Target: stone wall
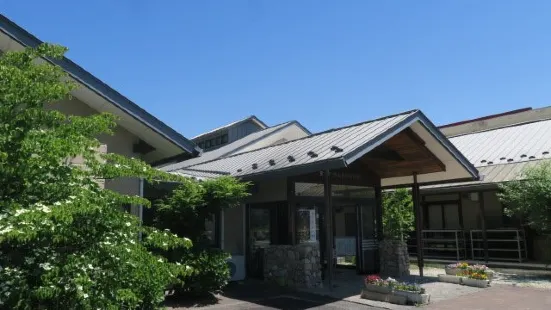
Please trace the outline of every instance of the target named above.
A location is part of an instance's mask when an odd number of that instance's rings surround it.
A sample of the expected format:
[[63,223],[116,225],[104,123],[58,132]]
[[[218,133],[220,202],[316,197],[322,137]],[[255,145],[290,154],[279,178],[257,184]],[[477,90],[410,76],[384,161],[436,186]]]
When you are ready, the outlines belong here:
[[406,276],[410,274],[409,267],[409,256],[406,242],[397,240],[384,240],[379,243],[380,263],[380,273],[382,276],[399,277]]
[[316,243],[308,244],[290,245],[271,245],[264,250],[264,268],[263,273],[265,281],[274,282],[281,286],[300,287],[322,287],[320,256],[319,245]]

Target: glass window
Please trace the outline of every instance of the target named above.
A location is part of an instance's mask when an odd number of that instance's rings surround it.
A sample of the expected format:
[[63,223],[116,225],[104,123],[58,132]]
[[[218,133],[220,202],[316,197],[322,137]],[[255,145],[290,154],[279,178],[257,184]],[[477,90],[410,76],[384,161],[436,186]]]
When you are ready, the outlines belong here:
[[318,242],[319,240],[319,218],[318,207],[314,206],[308,207],[298,207],[296,211],[296,237],[297,243]]
[[228,142],[228,134],[225,134],[221,136],[221,143],[223,144]]
[[374,188],[362,186],[342,185],[333,184],[331,186],[332,196],[342,198],[375,198],[375,193]]
[[221,137],[217,137],[215,140],[215,145],[220,145],[221,143]]
[[207,148],[211,147],[211,140],[207,140],[206,142],[205,140],[205,148]]
[[295,195],[298,196],[323,197],[324,195],[324,185],[322,184],[314,183],[296,182],[295,185]]
[[253,243],[257,246],[264,245],[269,245],[271,241],[270,213],[270,209],[266,208],[250,208],[250,229],[249,233]]

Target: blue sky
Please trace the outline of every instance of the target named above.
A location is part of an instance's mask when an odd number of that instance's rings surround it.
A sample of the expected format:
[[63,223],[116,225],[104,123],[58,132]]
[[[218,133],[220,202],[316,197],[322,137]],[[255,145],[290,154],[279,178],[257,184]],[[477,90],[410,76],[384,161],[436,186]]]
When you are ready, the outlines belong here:
[[255,0],[241,1],[152,1],[148,0],[40,1],[0,0],[2,13],[44,41],[62,44],[70,48],[68,57],[188,137],[252,114],[272,125],[296,118],[314,132],[416,108],[423,110],[435,123],[442,124],[529,106],[536,107],[551,105],[551,1],[466,0],[372,1]]

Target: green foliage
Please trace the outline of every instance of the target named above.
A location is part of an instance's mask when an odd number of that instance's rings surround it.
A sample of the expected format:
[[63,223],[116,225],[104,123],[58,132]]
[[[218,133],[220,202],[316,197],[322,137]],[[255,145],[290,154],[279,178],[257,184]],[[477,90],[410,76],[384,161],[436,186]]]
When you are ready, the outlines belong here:
[[177,294],[184,294],[201,295],[220,290],[227,284],[230,277],[230,273],[227,261],[230,255],[227,253],[217,249],[207,249],[199,251],[189,251],[181,257],[180,261],[191,268],[192,272],[179,276],[180,282],[173,287]]
[[411,193],[405,189],[398,189],[391,192],[383,192],[383,233],[385,238],[388,239],[404,240],[408,238],[408,233],[414,230],[414,220],[413,203]]
[[517,216],[523,219],[526,224],[536,231],[544,235],[551,235],[551,162],[546,162],[522,171],[522,180],[513,181],[500,184],[500,193],[498,194],[500,199],[506,207],[504,212],[509,216]]
[[[100,145],[96,137],[101,134],[111,134],[116,124],[113,115],[103,114],[83,117],[66,115],[48,108],[50,104],[70,97],[70,93],[76,86],[62,69],[38,58],[60,58],[66,50],[58,46],[42,45],[35,49],[28,49],[22,52],[8,52],[0,56],[0,308],[17,309],[155,309],[164,299],[164,289],[179,278],[192,273],[192,267],[167,262],[164,257],[153,254],[148,248],[185,250],[191,247],[191,241],[169,232],[141,226],[135,217],[122,211],[122,205],[129,204],[149,206],[149,202],[139,197],[121,195],[101,188],[97,183],[98,179],[112,179],[124,177],[143,178],[149,181],[162,180],[178,181],[182,179],[159,171],[138,160],[112,154],[100,155],[95,151]],[[72,165],[70,159],[81,155],[86,166]],[[144,239],[143,243],[137,239],[141,232]]]
[[206,180],[200,182],[195,180],[189,179],[184,180],[168,197],[159,201],[154,205],[155,215],[155,226],[159,228],[167,228],[178,235],[189,237],[197,246],[203,242],[205,231],[205,222],[211,219],[222,210],[238,206],[248,194],[248,183],[241,182],[232,177],[225,176],[219,178]]
[[221,178],[200,181],[189,179],[183,180],[179,186],[169,195],[154,205],[155,214],[154,225],[161,229],[168,229],[180,236],[188,236],[196,246],[189,250],[173,250],[159,252],[170,261],[176,262],[191,267],[192,272],[179,277],[180,282],[173,287],[176,294],[192,294],[197,295],[206,294],[220,289],[226,285],[229,278],[229,272],[227,262],[228,254],[215,249],[208,249],[211,245],[205,234],[205,224],[207,220],[212,220],[215,215],[226,209],[239,206],[247,195],[248,183],[243,183],[232,177],[219,177]]

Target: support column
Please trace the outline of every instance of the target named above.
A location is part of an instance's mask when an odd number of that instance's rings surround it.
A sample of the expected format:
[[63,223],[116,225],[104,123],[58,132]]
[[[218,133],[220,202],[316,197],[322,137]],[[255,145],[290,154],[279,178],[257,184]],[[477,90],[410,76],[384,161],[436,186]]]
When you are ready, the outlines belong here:
[[[375,187],[375,213],[376,219],[375,236],[374,236],[377,240],[377,248],[379,249],[382,242],[384,238],[383,233],[383,214],[382,195],[382,191],[380,185]],[[381,264],[380,260],[381,252],[382,251],[378,250],[376,262],[377,266],[376,265],[376,270],[381,271]]]
[[326,169],[323,174],[324,176],[325,219],[326,229],[325,228],[326,235],[326,253],[327,265],[326,282],[329,288],[332,289],[333,278],[334,274],[334,252],[333,219],[333,212],[332,199],[330,171]]
[[482,229],[482,234],[484,253],[484,257],[485,263],[488,263],[489,258],[488,249],[487,230],[486,223],[484,193],[485,192],[480,191],[479,193],[478,191],[481,221]]
[[417,261],[419,269],[420,275],[422,278],[423,276],[424,259],[422,234],[423,226],[423,214],[420,201],[420,196],[419,185],[417,179],[417,173],[413,173],[413,178],[412,195],[416,226],[416,232],[417,254]]

